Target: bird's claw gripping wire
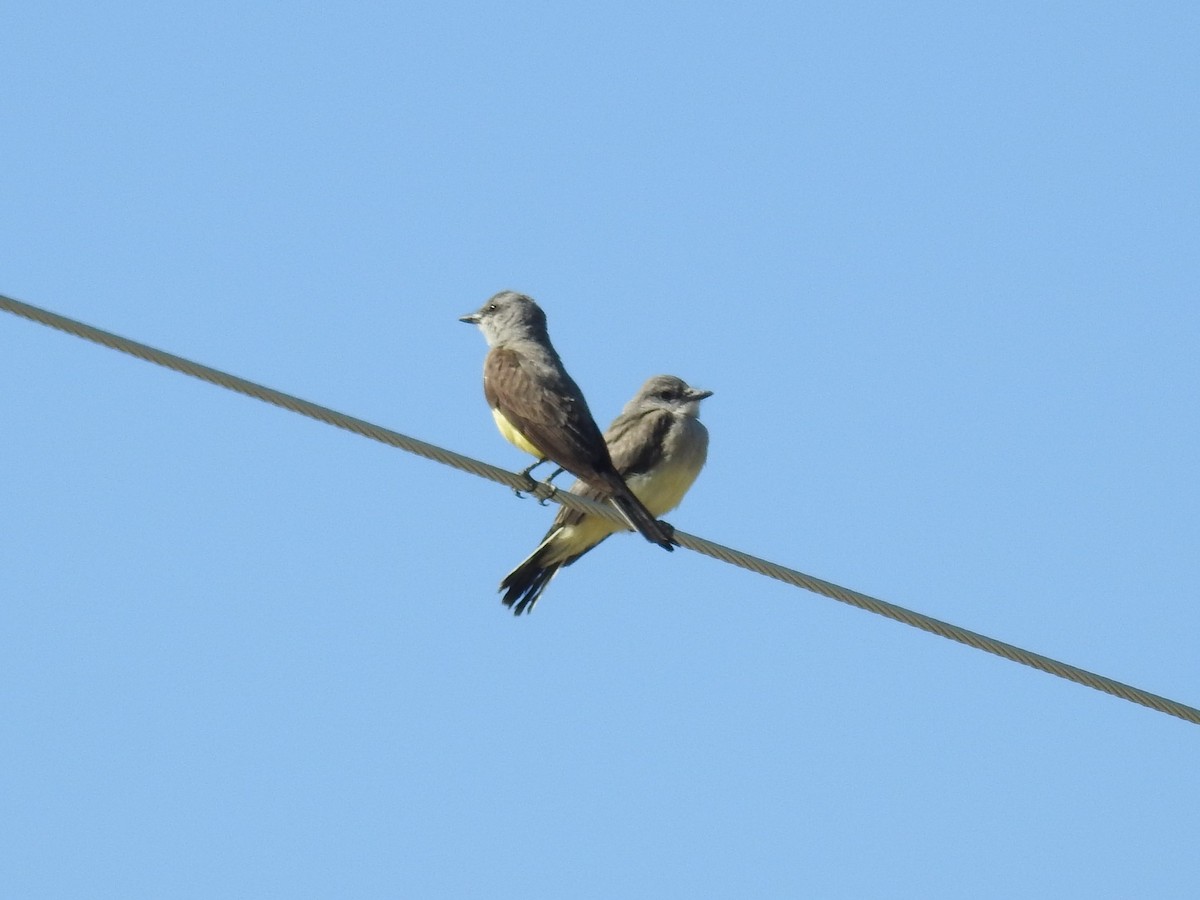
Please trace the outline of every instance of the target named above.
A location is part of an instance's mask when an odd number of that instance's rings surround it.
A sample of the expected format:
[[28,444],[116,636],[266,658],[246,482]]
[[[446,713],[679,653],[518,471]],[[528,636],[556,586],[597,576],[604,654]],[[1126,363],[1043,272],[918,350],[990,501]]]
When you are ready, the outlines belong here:
[[546,506],[549,500],[556,496],[559,488],[548,481],[540,482],[525,473],[528,486],[520,489],[514,488],[513,492],[519,499],[524,499],[527,494],[536,498],[540,506]]
[[524,499],[524,492],[535,494],[537,489],[538,482],[530,475],[532,471],[549,460],[544,457],[539,459],[529,466],[517,473],[518,477],[522,477],[528,482],[529,487],[523,489],[513,488],[514,495],[520,499]]
[[549,493],[544,497],[539,498],[539,505],[546,506],[549,500],[553,498],[558,492],[558,488],[551,483],[558,475],[562,474],[564,470],[560,467],[553,472],[544,482],[550,489]]
[[[538,499],[539,505],[545,506],[549,500],[557,494],[557,487],[552,484],[555,478],[562,474],[564,469],[559,467],[543,482],[539,482],[531,476],[531,472],[539,466],[548,461],[545,457],[537,461],[517,474],[525,479],[529,486],[525,488],[513,488],[514,494],[520,499],[524,499],[526,493],[532,495]],[[549,492],[544,496],[538,496],[538,490],[543,483],[549,488]]]

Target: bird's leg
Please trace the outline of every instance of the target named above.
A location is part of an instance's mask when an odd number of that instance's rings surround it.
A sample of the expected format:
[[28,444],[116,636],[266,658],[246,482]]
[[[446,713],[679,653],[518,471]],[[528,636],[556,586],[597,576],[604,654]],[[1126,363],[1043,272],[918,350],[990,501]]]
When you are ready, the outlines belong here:
[[[529,487],[524,490],[532,493],[536,488],[536,483],[530,473],[538,467],[548,461],[547,457],[542,457],[520,472],[518,474],[526,479],[529,483]],[[514,488],[514,494],[519,498],[524,499],[522,490]]]
[[551,493],[545,498],[539,501],[539,505],[543,506],[547,505],[548,501],[557,493],[557,487],[552,485],[553,480],[559,475],[563,473],[564,469],[560,467],[553,472],[546,480],[545,484],[550,484],[552,488]]

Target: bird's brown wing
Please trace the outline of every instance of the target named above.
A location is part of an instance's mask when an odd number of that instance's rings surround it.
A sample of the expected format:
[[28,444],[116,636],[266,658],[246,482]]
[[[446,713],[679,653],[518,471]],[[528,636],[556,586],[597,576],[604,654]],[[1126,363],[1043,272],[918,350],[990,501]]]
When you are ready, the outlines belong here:
[[544,456],[599,490],[610,499],[628,523],[650,541],[670,551],[674,546],[671,527],[658,522],[633,493],[613,465],[605,442],[578,387],[555,358],[554,365],[506,347],[490,350],[484,365],[485,395],[492,408],[502,414],[507,423]]
[[548,458],[579,478],[593,480],[611,465],[604,440],[577,385],[562,369],[552,370],[509,348],[494,348],[488,353],[484,368],[484,391],[489,406],[500,411],[513,427]]

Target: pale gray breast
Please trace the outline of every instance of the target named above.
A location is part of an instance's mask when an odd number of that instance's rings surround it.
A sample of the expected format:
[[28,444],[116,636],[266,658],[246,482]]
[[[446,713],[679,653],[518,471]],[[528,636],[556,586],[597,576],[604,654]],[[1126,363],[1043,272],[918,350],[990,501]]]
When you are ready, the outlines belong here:
[[707,428],[694,416],[674,416],[672,424],[664,441],[665,453],[664,463],[690,470],[698,471],[706,462],[709,438]]
[[695,417],[675,415],[663,441],[664,453],[662,458],[652,470],[626,479],[628,485],[653,515],[662,516],[676,507],[696,479],[706,460],[708,443],[708,431]]

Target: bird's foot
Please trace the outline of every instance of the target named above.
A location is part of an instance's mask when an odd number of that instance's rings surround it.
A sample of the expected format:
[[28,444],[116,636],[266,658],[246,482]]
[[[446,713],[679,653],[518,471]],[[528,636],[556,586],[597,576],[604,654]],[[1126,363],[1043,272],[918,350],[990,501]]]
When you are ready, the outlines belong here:
[[658,524],[662,527],[670,543],[675,546],[679,546],[679,542],[674,538],[675,530],[674,526],[664,520],[657,520]]
[[526,480],[529,486],[525,488],[513,488],[514,494],[520,499],[524,499],[524,493],[536,494],[538,482],[532,477],[531,472],[539,466],[547,462],[547,458],[541,458],[516,474]]
[[564,473],[562,468],[557,468],[550,473],[550,477],[544,481],[540,482],[539,487],[543,484],[550,489],[550,493],[547,493],[545,497],[538,497],[538,506],[544,506],[558,491],[559,488],[550,483]]

